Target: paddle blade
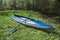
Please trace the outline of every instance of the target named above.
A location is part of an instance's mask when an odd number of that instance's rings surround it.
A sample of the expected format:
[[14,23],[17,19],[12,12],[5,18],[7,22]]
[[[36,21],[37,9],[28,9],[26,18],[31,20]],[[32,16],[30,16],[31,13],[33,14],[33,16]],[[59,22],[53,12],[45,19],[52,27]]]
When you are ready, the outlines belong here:
[[17,31],[16,27],[12,29],[11,29],[8,34],[11,34]]

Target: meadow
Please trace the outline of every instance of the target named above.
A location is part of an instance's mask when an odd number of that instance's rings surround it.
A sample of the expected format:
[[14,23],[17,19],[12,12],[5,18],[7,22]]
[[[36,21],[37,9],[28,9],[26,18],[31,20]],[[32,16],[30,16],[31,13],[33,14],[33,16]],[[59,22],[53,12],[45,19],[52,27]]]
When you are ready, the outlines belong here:
[[[59,16],[53,17],[47,17],[47,16],[42,14],[38,12],[31,11],[17,10],[7,10],[5,11],[0,11],[0,40],[60,40],[60,35],[59,37],[60,31],[60,24],[58,20],[57,22],[57,20]],[[33,15],[29,18],[37,19],[43,22],[51,25],[56,27],[55,31],[59,34],[50,33],[44,32],[46,31],[39,30],[32,28],[25,27],[24,25],[20,25],[19,28],[16,28],[19,30],[14,33],[10,35],[7,34],[9,31],[10,30],[17,25],[19,24],[14,20],[11,18],[11,17],[13,13],[15,13],[19,15],[26,16],[28,17],[31,12],[32,14]]]

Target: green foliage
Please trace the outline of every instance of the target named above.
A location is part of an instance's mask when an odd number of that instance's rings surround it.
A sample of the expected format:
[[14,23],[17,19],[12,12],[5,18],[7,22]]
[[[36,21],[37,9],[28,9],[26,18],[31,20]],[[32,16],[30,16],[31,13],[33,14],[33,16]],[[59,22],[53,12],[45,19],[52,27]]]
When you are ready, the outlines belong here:
[[25,10],[35,10],[41,12],[45,14],[52,15],[56,15],[56,14],[60,15],[60,1],[58,0],[0,0],[0,10],[22,10],[20,9]]
[[38,10],[43,13],[53,15],[60,14],[60,10],[59,12],[60,8],[60,5],[59,7],[60,2],[57,1],[59,0],[36,0],[37,7],[37,11]]

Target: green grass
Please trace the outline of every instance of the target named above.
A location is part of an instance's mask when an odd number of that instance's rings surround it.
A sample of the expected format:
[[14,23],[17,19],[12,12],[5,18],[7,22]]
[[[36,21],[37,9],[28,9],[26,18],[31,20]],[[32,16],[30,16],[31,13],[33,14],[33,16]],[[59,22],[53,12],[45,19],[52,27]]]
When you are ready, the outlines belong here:
[[33,28],[28,28],[23,25],[20,26],[18,30],[19,31],[17,31],[11,35],[7,35],[8,31],[18,24],[18,23],[11,18],[12,13],[13,15],[14,10],[7,10],[5,11],[0,11],[0,40],[60,40],[60,37],[58,36],[60,33],[60,23],[56,23],[54,18],[49,18],[44,15],[41,14],[41,13],[30,11],[16,10],[15,9],[15,13],[19,14],[20,15],[27,16],[31,13],[32,13],[34,14],[30,17],[36,19],[37,19],[51,25],[56,26],[57,29],[55,29],[59,34],[50,33],[50,34],[47,33],[41,30],[37,30]]

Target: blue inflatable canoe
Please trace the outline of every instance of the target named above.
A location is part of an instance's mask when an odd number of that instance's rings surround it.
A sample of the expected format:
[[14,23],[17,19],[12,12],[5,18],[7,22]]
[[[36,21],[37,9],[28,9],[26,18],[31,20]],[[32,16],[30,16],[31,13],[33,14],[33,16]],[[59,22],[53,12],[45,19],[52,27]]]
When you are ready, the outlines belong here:
[[45,23],[42,22],[38,20],[32,19],[27,17],[16,15],[18,14],[13,14],[12,17],[14,20],[22,24],[33,27],[46,29],[54,29],[54,27]]

